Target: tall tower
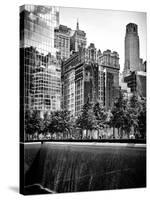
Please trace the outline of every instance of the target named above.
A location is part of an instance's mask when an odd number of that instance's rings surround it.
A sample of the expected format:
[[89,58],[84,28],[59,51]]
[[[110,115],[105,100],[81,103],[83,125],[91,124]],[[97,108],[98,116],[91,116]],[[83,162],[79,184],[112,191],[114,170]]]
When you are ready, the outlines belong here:
[[138,31],[138,27],[137,25],[133,23],[129,23],[129,25],[128,23],[126,27],[125,44],[125,59],[124,70],[124,74],[126,74],[130,71],[138,71],[139,69],[139,40]]
[[86,33],[82,30],[79,29],[79,23],[77,19],[76,29],[70,39],[70,49],[71,51],[75,51],[75,52],[79,51],[80,46],[81,47],[84,48],[86,47]]

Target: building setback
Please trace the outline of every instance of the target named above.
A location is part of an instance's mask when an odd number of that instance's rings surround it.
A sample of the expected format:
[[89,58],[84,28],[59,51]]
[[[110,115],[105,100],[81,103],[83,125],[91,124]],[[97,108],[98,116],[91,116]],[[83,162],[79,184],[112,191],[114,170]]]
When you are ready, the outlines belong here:
[[20,74],[21,82],[20,80],[21,92],[20,96],[25,109],[36,109],[42,112],[56,110],[60,109],[60,105],[61,87],[60,83],[61,79],[61,74],[60,63],[57,59],[57,54],[58,50],[54,46],[54,29],[59,26],[59,11],[57,7],[39,6],[30,5],[26,5],[21,7],[20,12]]
[[131,90],[132,93],[136,94],[140,97],[146,97],[146,72],[138,71],[139,72],[133,71],[135,72],[131,72],[130,75],[129,75],[125,77],[124,78],[124,82],[128,84],[127,85]]

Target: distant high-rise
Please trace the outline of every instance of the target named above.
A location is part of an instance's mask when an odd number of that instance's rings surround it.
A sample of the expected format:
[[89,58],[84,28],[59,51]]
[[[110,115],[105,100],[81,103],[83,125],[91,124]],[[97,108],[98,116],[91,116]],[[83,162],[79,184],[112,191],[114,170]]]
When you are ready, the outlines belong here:
[[138,71],[140,70],[139,59],[140,61],[139,52],[139,40],[138,31],[138,27],[137,25],[133,23],[128,23],[126,27],[125,44],[125,58],[124,73],[126,74],[131,71]]
[[144,97],[146,97],[146,62],[147,61],[143,62],[143,59],[140,58],[140,48],[138,32],[138,27],[137,25],[133,23],[129,23],[126,27],[125,46],[125,62],[124,69],[123,73],[124,81],[130,89],[131,91],[131,93],[135,93],[139,96]]
[[54,46],[59,50],[60,56],[61,59],[64,60],[68,59],[70,56],[70,35],[71,29],[66,26],[62,25],[59,25],[59,27],[56,27],[55,30],[54,38],[55,38]]
[[79,23],[77,20],[76,30],[72,32],[72,34],[70,40],[70,49],[71,51],[75,51],[75,52],[79,51],[79,49],[80,47],[85,48],[86,46],[86,33],[83,31],[79,29]]
[[119,59],[119,54],[115,51],[113,51],[113,52],[108,49],[98,56],[98,62],[99,66],[103,69],[103,75],[101,78],[101,83],[103,79],[103,86],[102,83],[100,84],[101,90],[101,96],[103,104],[106,108],[107,110],[111,109],[115,101],[119,94],[119,72],[120,68]]

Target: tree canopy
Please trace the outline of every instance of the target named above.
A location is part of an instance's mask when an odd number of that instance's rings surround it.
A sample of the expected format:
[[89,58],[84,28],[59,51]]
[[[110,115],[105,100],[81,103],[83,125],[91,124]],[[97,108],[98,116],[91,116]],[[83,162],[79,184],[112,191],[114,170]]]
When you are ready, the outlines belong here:
[[80,130],[86,130],[86,136],[88,130],[98,129],[96,130],[103,129],[107,125],[114,128],[118,128],[120,137],[122,137],[123,131],[129,138],[129,135],[132,131],[132,134],[139,135],[143,138],[147,137],[146,136],[146,99],[139,99],[135,93],[130,99],[125,98],[123,94],[120,92],[119,96],[114,103],[114,105],[109,112],[98,102],[94,105],[88,100],[83,106],[80,115],[76,118],[75,116],[71,116],[69,111],[65,110],[54,111],[49,114],[48,113],[44,113],[43,117],[40,116],[40,112],[36,110],[27,110],[25,113],[25,133],[29,135],[34,135],[34,133],[46,135],[49,132],[52,136],[55,132],[56,135],[61,134],[63,138],[67,135],[67,137],[72,134],[76,134]]
[[95,128],[96,128],[96,120],[93,110],[92,105],[89,101],[89,99],[88,98],[87,103],[84,104],[80,114],[77,119],[76,122],[77,127],[82,129],[85,130],[91,130]]

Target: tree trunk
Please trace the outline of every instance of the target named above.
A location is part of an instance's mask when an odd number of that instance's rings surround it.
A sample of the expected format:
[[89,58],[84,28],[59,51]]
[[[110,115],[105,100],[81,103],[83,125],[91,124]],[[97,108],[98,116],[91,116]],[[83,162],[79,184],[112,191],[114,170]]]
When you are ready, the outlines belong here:
[[79,131],[80,135],[80,139],[82,139],[82,136],[83,132],[82,134],[83,130],[81,128]]
[[115,127],[113,125],[113,138],[115,138]]
[[99,138],[99,129],[97,129],[98,133],[98,140]]
[[37,131],[37,138],[39,141],[39,133]]
[[121,140],[123,137],[123,130],[124,129],[120,128],[120,134]]
[[118,135],[120,138],[119,128],[117,128],[118,130]]
[[129,131],[126,131],[127,138],[129,139],[130,133]]

